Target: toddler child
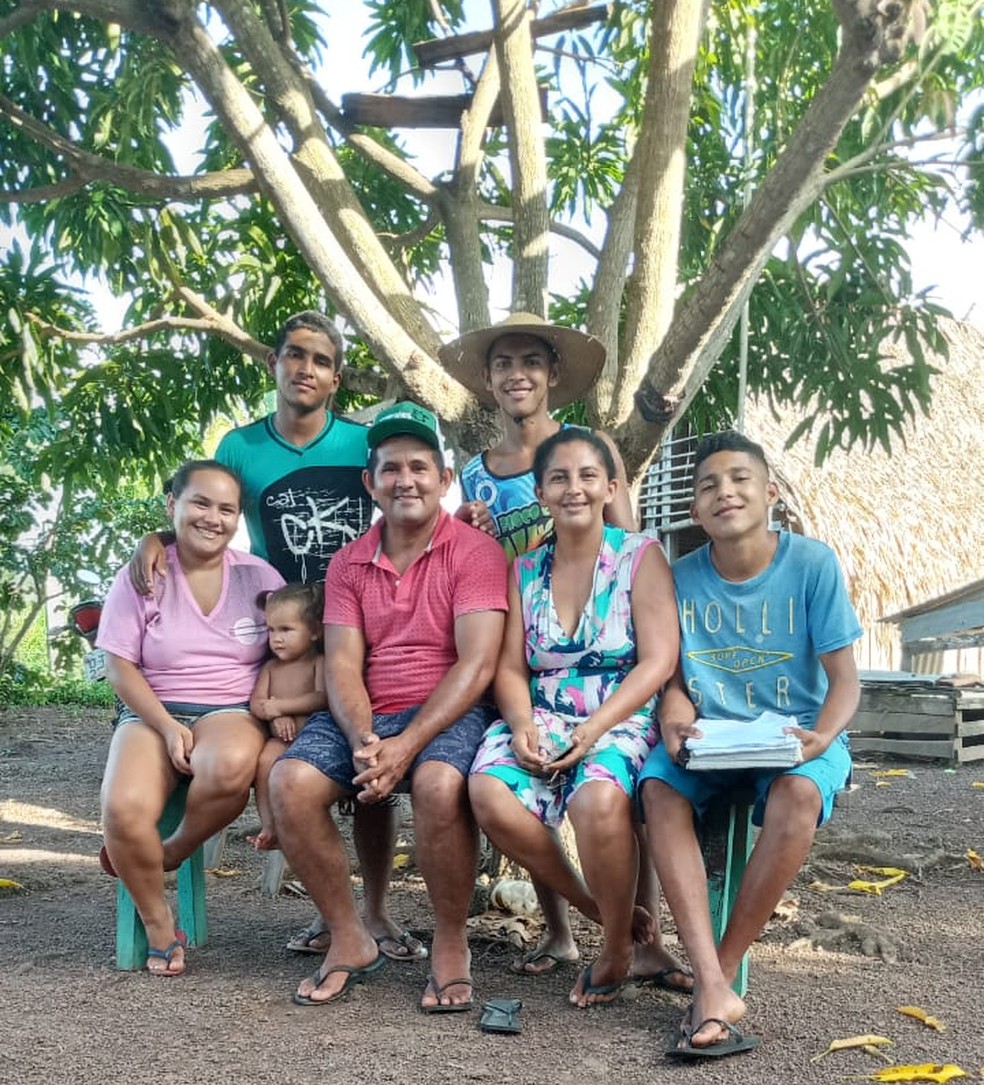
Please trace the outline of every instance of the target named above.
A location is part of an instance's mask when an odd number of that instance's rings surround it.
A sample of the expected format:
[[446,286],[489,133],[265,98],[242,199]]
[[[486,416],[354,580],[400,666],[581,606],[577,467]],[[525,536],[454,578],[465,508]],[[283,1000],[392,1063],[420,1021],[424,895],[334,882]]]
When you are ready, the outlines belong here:
[[272,657],[262,666],[250,700],[250,709],[254,716],[267,723],[270,733],[259,759],[255,784],[256,801],[261,820],[261,831],[247,840],[258,850],[271,850],[278,846],[270,805],[268,782],[273,764],[296,737],[307,721],[308,715],[327,707],[322,665],[322,637],[323,586],[319,584],[292,583],[266,594],[262,600]]

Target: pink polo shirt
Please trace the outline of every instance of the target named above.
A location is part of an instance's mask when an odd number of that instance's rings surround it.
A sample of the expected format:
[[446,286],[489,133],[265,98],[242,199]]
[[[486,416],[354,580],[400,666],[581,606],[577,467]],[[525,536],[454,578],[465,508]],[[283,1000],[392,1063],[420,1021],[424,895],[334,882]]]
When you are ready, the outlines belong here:
[[378,520],[363,537],[343,547],[332,558],[326,575],[324,623],[360,628],[366,643],[365,681],[374,713],[393,713],[424,703],[457,660],[454,621],[463,615],[479,611],[507,611],[507,561],[499,544],[492,537],[441,511],[430,546],[400,575],[382,551],[382,523]]

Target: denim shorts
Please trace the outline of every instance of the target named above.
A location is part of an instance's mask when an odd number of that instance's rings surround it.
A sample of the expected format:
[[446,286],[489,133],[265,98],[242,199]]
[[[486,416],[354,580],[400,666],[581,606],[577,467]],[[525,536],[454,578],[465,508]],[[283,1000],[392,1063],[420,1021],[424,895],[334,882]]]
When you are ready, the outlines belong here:
[[824,824],[831,816],[835,794],[846,787],[851,775],[851,759],[849,749],[842,737],[837,737],[824,753],[790,769],[769,769],[690,771],[671,761],[662,742],[651,750],[639,775],[640,816],[644,817],[641,800],[646,779],[660,780],[689,800],[699,819],[703,817],[712,799],[719,795],[746,788],[754,789],[756,796],[752,819],[756,826],[762,825],[768,790],[778,776],[800,776],[809,779],[816,787],[820,795],[822,807],[818,825]]
[[[345,789],[357,791],[352,779],[364,770],[356,766],[349,741],[329,712],[319,712],[310,716],[306,725],[280,759],[297,759],[309,764]],[[487,706],[476,706],[433,738],[416,757],[407,775],[410,779],[418,766],[427,761],[438,761],[450,765],[466,777],[484,733],[496,714]],[[419,710],[420,706],[415,706],[396,713],[373,715],[373,733],[382,739],[401,734]]]
[[[242,703],[227,705],[208,705],[195,703],[175,702],[163,701],[162,705],[176,721],[190,728],[200,720],[213,715],[232,713],[238,713],[249,714],[249,703]],[[124,705],[117,717],[115,723],[117,727],[125,723],[141,721],[141,717],[131,709]]]

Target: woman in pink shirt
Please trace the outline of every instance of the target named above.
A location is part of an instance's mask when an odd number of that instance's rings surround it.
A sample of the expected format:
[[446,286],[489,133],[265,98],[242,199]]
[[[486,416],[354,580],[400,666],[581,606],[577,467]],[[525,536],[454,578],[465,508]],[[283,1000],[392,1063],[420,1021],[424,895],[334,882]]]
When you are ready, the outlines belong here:
[[[124,704],[110,747],[101,795],[105,840],[99,859],[106,871],[123,879],[144,924],[149,944],[147,970],[156,975],[173,976],[185,971],[184,942],[164,894],[164,871],[175,869],[203,842],[243,811],[266,735],[263,726],[249,713],[249,696],[266,653],[265,620],[256,596],[284,584],[279,574],[263,560],[229,548],[240,514],[241,488],[238,476],[214,460],[187,463],[176,472],[167,504],[177,540],[166,548],[168,573],[157,581],[152,597],[137,594],[125,569],[117,574],[103,610],[97,644],[106,650],[108,678]],[[172,835],[162,842],[156,827],[168,799],[183,777],[190,777],[184,817]]]

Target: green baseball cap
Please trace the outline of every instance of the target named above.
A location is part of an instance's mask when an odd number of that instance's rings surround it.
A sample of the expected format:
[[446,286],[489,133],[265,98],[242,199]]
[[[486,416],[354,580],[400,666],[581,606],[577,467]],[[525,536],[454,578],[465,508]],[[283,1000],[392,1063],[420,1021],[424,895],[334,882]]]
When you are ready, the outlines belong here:
[[441,435],[437,418],[432,412],[412,402],[403,401],[381,410],[376,416],[367,434],[368,448],[372,450],[391,437],[404,435],[416,437],[434,449],[442,451]]

